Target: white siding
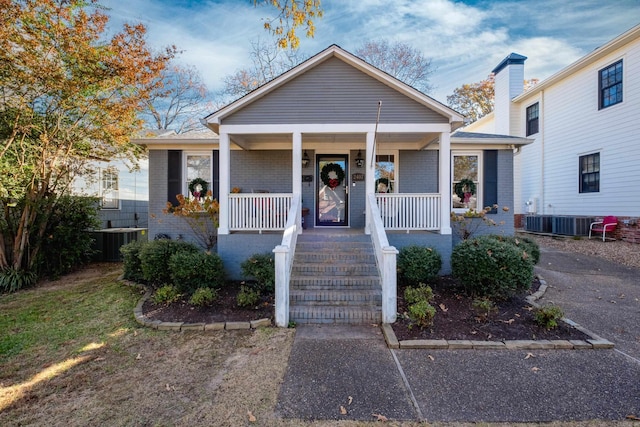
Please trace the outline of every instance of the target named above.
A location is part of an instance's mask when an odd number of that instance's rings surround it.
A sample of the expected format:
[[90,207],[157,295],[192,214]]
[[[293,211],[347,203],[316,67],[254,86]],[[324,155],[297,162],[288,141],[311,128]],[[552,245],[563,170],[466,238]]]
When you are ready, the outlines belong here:
[[[640,216],[640,195],[634,187],[640,180],[640,39],[632,43],[583,68],[548,88],[541,94],[540,117],[540,133],[536,135],[536,142],[522,149],[521,166],[521,197],[527,197],[537,194],[536,182],[540,182],[540,173],[544,170],[544,187],[537,213],[564,215],[600,215]],[[598,88],[599,70],[619,60],[623,59],[623,102],[601,110],[598,109]],[[600,192],[579,194],[578,157],[593,152],[600,152]],[[531,98],[527,98],[520,103],[520,135],[525,136],[524,109],[535,101]]]

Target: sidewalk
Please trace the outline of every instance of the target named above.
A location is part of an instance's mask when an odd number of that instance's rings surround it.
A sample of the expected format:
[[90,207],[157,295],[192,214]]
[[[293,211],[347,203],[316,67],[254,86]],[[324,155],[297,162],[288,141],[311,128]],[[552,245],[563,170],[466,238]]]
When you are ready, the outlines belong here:
[[[328,419],[375,420],[381,415],[391,420],[486,422],[533,422],[581,420],[623,420],[628,415],[640,416],[640,304],[636,298],[640,298],[640,272],[588,257],[544,250],[537,271],[546,279],[551,291],[540,301],[548,304],[551,300],[565,308],[568,317],[615,343],[616,350],[551,350],[529,351],[507,350],[392,350],[387,348],[379,328],[371,326],[357,327],[299,326],[276,410],[281,417],[308,420]],[[619,296],[615,304],[606,300]]]

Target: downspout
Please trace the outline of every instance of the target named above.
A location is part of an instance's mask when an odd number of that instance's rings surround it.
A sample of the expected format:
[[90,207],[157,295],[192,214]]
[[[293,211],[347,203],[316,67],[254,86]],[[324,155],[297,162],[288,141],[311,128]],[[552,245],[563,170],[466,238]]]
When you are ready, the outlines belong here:
[[541,165],[540,188],[540,199],[542,207],[542,214],[546,213],[547,208],[545,200],[544,175],[545,171],[545,148],[544,144],[545,140],[544,135],[545,131],[544,110],[544,88],[541,92],[540,107],[540,128],[541,156]]

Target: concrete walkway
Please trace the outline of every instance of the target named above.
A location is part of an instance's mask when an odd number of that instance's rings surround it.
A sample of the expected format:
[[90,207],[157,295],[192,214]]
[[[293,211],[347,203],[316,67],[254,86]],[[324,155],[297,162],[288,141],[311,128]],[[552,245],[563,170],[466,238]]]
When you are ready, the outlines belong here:
[[596,259],[544,250],[537,270],[547,281],[550,288],[541,303],[554,302],[564,307],[568,317],[616,344],[616,350],[551,350],[529,351],[507,350],[494,351],[474,350],[392,350],[387,348],[378,327],[301,326],[297,330],[288,368],[280,393],[277,411],[281,417],[307,420],[328,419],[376,420],[380,415],[390,420],[485,422],[532,422],[576,420],[622,420],[629,415],[640,417],[640,301],[640,272]]

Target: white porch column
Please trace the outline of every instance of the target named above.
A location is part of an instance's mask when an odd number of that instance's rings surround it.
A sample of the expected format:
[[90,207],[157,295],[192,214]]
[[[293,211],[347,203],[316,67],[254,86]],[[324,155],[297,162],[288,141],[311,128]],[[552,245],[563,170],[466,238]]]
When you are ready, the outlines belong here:
[[228,133],[221,131],[219,135],[219,220],[218,234],[221,235],[229,234],[229,204],[230,182],[230,141]]
[[452,230],[450,222],[451,204],[451,153],[450,132],[440,132],[439,153],[439,191],[441,199],[441,203],[440,234],[452,234]]
[[[373,161],[375,156],[374,147],[375,132],[366,132],[365,173],[365,197],[368,201],[368,195],[375,192],[375,161]],[[369,203],[367,201],[365,212],[365,234],[371,234],[370,222],[372,221],[370,207]]]
[[293,144],[292,153],[292,191],[294,195],[301,195],[302,187],[302,142],[301,133],[296,131],[293,135],[292,146]]

